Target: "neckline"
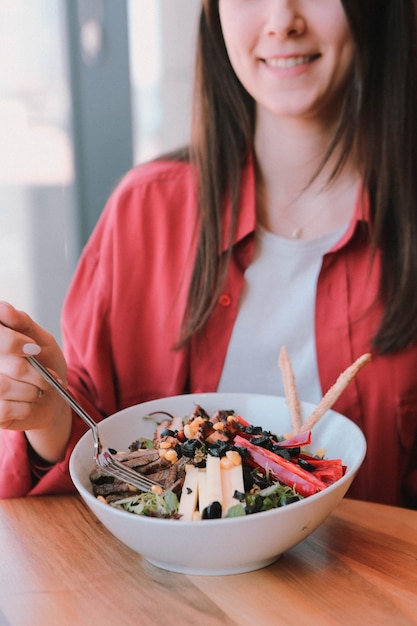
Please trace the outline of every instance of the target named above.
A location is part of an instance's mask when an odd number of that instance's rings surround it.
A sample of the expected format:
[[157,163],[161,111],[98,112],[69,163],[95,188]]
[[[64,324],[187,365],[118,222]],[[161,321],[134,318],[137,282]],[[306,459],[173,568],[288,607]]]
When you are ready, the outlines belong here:
[[328,249],[332,248],[345,234],[349,226],[349,221],[336,229],[314,238],[304,239],[289,238],[273,233],[262,226],[258,224],[256,228],[256,237],[259,237],[261,241],[263,240],[281,248],[289,249],[293,251],[315,250],[319,250],[323,248]]

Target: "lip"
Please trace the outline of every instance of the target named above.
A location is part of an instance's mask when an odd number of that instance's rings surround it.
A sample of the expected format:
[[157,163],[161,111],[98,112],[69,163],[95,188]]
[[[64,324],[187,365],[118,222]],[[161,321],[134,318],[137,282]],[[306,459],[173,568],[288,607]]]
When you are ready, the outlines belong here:
[[262,59],[266,64],[272,67],[284,68],[293,67],[299,65],[310,63],[319,57],[319,54],[314,54],[308,55],[299,54],[295,55],[290,55],[269,57]]
[[292,54],[268,56],[260,59],[266,67],[278,73],[285,75],[292,75],[301,73],[315,61],[322,56],[318,53],[313,54]]

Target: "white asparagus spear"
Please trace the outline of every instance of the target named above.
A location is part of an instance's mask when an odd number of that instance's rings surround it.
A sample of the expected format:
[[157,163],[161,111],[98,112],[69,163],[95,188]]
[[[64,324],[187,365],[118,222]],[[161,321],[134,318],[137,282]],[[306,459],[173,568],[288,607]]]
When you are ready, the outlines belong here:
[[198,468],[187,464],[185,478],[180,499],[178,512],[181,516],[181,519],[189,521],[193,519],[193,516],[197,506],[198,496]]
[[209,504],[207,490],[207,484],[206,469],[198,469],[198,481],[199,500],[198,502],[200,515]]
[[216,502],[222,503],[222,488],[221,477],[220,458],[207,453],[206,466],[207,496],[208,504],[218,501]]
[[221,468],[222,492],[223,495],[222,500],[222,516],[224,517],[232,506],[239,504],[239,500],[234,497],[235,492],[244,493],[243,468],[241,463],[238,465],[234,465],[229,468]]

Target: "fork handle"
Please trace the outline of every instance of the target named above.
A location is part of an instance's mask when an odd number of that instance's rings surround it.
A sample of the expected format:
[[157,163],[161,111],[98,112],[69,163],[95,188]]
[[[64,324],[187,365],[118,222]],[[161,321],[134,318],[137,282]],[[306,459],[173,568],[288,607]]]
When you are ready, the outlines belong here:
[[[67,392],[67,391],[52,375],[34,356],[28,356],[27,359],[32,365],[42,376],[73,409],[86,424],[91,428],[93,432],[95,445],[99,448],[101,447],[98,436],[97,428],[97,424],[93,419],[78,403],[72,395]],[[100,448],[97,452],[101,452]]]

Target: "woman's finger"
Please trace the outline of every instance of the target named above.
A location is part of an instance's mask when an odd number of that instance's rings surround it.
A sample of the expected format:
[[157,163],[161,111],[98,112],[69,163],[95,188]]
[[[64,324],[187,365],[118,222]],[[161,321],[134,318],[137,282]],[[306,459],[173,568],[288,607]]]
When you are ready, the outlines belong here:
[[48,384],[29,362],[24,358],[10,354],[5,354],[0,352],[0,398],[4,399],[4,395],[10,387],[16,388],[18,383],[24,383],[33,386],[44,391],[48,388]]
[[46,390],[45,388],[34,383],[27,383],[13,379],[0,372],[0,400],[4,402],[15,402],[32,403],[37,401],[45,395]]
[[[61,380],[65,380],[66,376],[66,364],[61,349],[52,334],[48,332],[31,319],[25,312],[19,311],[9,304],[0,301],[0,354],[12,355],[20,357],[41,355],[42,363],[49,368],[57,373]],[[34,367],[30,368],[34,371]]]
[[0,301],[0,351],[3,352],[25,355],[32,355],[39,354],[41,349],[37,342],[36,336],[39,335],[39,328],[33,320],[25,313],[17,310],[9,304]]

